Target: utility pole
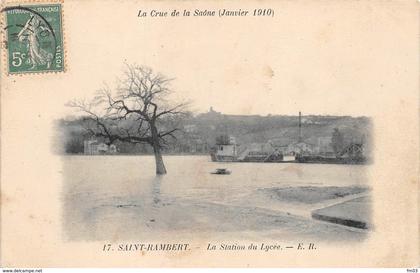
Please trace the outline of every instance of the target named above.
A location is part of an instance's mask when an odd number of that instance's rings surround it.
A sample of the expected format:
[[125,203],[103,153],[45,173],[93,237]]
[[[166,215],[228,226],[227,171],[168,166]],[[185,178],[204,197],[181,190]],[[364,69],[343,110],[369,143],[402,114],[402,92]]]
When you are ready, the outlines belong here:
[[299,143],[302,142],[302,130],[301,126],[302,128],[301,123],[301,113],[299,110],[299,134],[298,141]]

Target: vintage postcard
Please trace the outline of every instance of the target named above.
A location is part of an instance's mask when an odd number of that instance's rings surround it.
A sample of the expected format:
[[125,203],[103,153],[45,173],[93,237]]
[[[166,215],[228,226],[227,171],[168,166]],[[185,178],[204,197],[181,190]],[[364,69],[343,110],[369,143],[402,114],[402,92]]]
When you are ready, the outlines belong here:
[[83,0],[41,1],[2,1],[1,19],[1,266],[18,268],[73,267],[395,267],[414,268],[419,266],[419,4],[415,1],[248,0],[244,1],[116,1]]

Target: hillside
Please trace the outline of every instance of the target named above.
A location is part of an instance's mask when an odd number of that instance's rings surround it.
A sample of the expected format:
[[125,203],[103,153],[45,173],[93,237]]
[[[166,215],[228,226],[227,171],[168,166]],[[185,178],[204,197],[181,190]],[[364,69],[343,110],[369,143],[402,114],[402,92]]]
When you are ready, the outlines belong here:
[[[298,116],[272,115],[267,116],[249,115],[228,115],[211,110],[208,112],[188,117],[181,121],[182,132],[178,133],[178,140],[168,145],[165,149],[165,153],[206,153],[214,144],[217,136],[226,134],[235,137],[237,143],[244,145],[257,142],[262,143],[270,140],[282,145],[286,145],[297,141],[299,136],[298,123]],[[320,138],[330,138],[335,127],[343,134],[345,143],[356,142],[363,142],[369,146],[372,126],[368,117],[332,116],[302,115],[302,140],[310,144],[317,145]],[[63,144],[64,150],[68,153],[83,153],[83,140],[88,139],[89,135],[84,130],[80,119],[64,119],[57,122]],[[120,153],[147,153],[152,152],[147,144],[134,146],[121,143],[117,143]]]

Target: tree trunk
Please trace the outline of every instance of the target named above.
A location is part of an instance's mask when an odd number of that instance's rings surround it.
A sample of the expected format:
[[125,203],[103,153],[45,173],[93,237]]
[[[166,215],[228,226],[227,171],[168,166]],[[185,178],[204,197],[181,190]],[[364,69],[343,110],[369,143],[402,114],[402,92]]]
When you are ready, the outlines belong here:
[[156,168],[156,174],[158,175],[162,175],[167,173],[163,160],[162,155],[160,149],[160,147],[155,147],[155,144],[153,145],[155,158]]
[[167,173],[163,160],[161,152],[161,148],[159,143],[159,139],[158,135],[157,130],[154,124],[149,124],[151,125],[152,137],[152,144],[154,152],[155,157],[156,169],[156,174],[159,175],[163,175]]

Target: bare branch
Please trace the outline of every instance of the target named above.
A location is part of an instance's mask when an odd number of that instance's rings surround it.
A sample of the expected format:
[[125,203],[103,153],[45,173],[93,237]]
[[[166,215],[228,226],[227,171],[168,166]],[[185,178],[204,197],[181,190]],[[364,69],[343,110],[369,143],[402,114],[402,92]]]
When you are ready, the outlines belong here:
[[161,147],[162,144],[167,144],[167,138],[175,140],[177,131],[180,131],[179,125],[176,121],[176,117],[187,114],[186,109],[189,103],[185,102],[174,104],[166,103],[171,100],[168,96],[171,94],[170,83],[173,79],[168,78],[160,74],[153,72],[151,68],[135,65],[126,64],[126,67],[113,92],[111,88],[105,84],[103,88],[97,92],[96,96],[91,101],[81,100],[73,100],[66,105],[72,107],[85,116],[86,128],[85,128],[90,135],[106,139],[109,144],[118,141],[133,143],[148,143],[155,147]]

